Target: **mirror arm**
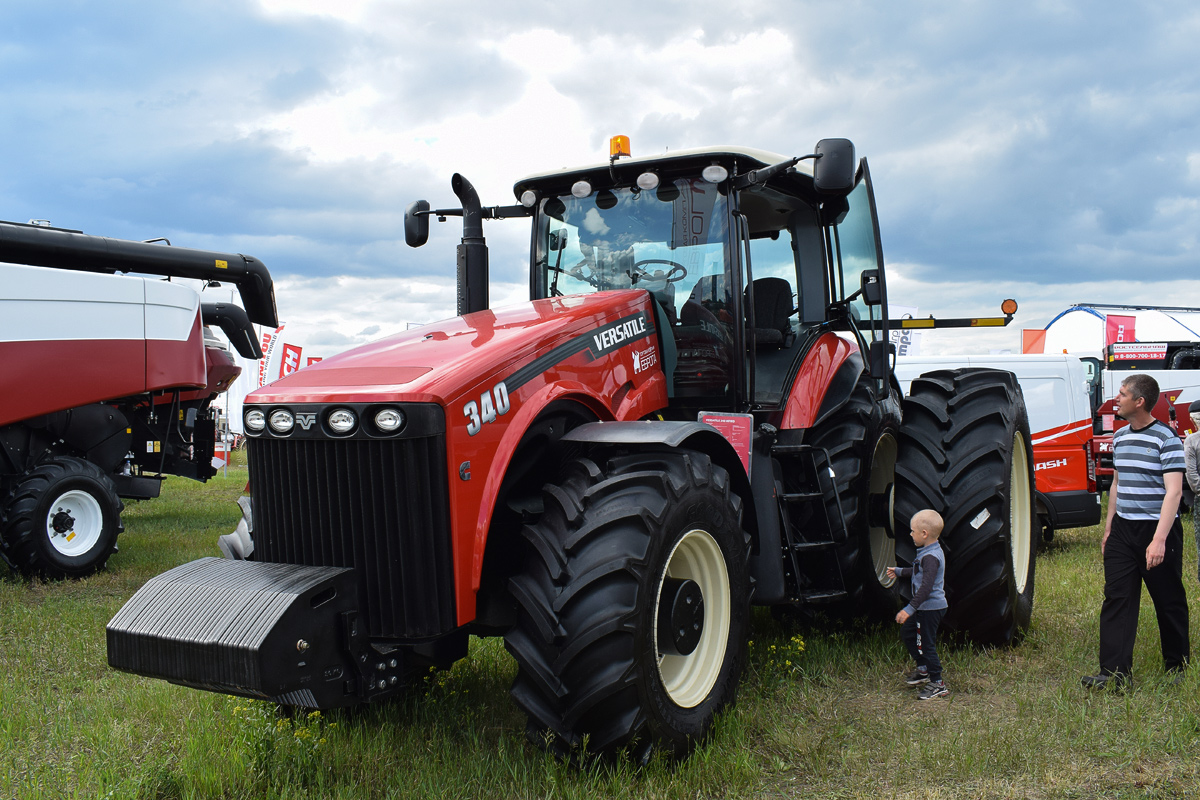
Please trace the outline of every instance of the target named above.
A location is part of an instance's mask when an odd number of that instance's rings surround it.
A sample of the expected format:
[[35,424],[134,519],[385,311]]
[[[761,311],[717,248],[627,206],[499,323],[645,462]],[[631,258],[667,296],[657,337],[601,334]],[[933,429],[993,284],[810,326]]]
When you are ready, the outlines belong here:
[[750,171],[734,178],[734,188],[740,190],[755,184],[762,185],[778,174],[790,169],[801,160],[820,157],[816,154],[810,154],[805,156],[792,158],[770,166]]

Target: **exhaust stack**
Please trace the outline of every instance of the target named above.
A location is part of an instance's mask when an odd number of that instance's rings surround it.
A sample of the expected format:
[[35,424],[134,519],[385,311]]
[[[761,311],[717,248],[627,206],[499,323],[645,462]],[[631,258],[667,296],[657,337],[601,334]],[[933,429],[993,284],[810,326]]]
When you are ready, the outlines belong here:
[[488,289],[489,270],[488,263],[488,252],[482,227],[483,211],[477,193],[471,182],[456,172],[451,181],[452,189],[462,204],[463,224],[463,235],[461,244],[457,247],[457,314],[461,315],[487,309],[489,304]]

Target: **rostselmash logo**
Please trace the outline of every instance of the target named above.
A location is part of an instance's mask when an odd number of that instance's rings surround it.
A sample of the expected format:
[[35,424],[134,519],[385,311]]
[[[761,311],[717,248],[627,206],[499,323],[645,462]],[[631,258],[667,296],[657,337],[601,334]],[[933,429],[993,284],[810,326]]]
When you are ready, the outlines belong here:
[[1058,459],[1035,464],[1035,471],[1046,469],[1051,469],[1062,466],[1065,466],[1069,463],[1067,459]]
[[656,348],[652,348],[642,351],[635,351],[633,355],[634,371],[636,375],[658,363]]
[[310,429],[315,424],[317,417],[317,413],[297,413],[295,416],[296,424],[306,431]]
[[645,314],[640,312],[635,315],[619,320],[596,331],[592,336],[592,342],[589,346],[593,359],[618,349],[628,343],[646,337],[649,333],[649,328]]
[[1111,441],[1102,441],[1098,443],[1098,451],[1103,453],[1106,452],[1112,452],[1113,446]]

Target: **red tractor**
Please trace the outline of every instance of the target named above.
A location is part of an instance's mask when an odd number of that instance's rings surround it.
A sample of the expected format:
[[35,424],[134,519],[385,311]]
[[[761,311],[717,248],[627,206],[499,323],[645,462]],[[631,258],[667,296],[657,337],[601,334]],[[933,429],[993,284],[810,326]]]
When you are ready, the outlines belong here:
[[[914,380],[904,405],[891,369],[884,271],[869,172],[849,141],[832,138],[801,159],[734,147],[685,150],[534,175],[515,184],[516,206],[483,207],[470,183],[458,174],[451,181],[462,208],[433,210],[421,200],[405,215],[408,244],[424,244],[430,216],[462,215],[464,235],[458,250],[459,316],[329,358],[249,394],[244,411],[253,497],[232,549],[250,560],[200,559],[150,580],[107,625],[109,662],[119,669],[201,688],[311,709],[376,701],[402,692],[413,669],[450,663],[466,654],[469,635],[501,636],[519,666],[511,695],[527,716],[530,740],[561,752],[687,755],[733,698],[745,663],[751,605],[877,617],[892,614],[907,588],[889,581],[886,568],[913,556],[907,521],[921,507],[940,510],[947,524],[949,625],[984,644],[1012,643],[1030,622],[1037,537],[1029,430],[1020,389],[1011,373],[989,370],[938,371]],[[489,310],[483,219],[531,219],[530,302]]]
[[[225,346],[208,327],[218,325],[243,357],[262,355],[251,322],[277,325],[271,277],[263,264],[250,257],[100,237],[48,226],[0,222],[0,556],[21,574],[57,578],[86,576],[102,568],[117,547],[123,498],[146,499],[158,496],[163,475],[172,474],[203,481],[214,475],[215,415],[209,404],[241,373]],[[231,303],[202,303],[197,292],[183,284],[114,273],[129,272],[236,283],[249,312]]]

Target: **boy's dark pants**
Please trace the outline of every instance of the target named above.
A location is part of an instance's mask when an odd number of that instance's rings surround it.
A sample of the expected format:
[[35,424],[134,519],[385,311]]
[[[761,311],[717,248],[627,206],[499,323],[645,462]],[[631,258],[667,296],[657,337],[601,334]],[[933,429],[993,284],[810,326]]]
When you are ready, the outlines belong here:
[[1100,619],[1100,665],[1102,674],[1132,674],[1132,659],[1140,609],[1141,585],[1144,581],[1155,607],[1165,669],[1181,669],[1189,659],[1189,619],[1186,595],[1182,580],[1182,531],[1180,521],[1176,518],[1167,537],[1164,561],[1152,570],[1146,568],[1146,550],[1152,540],[1157,524],[1155,520],[1128,520],[1116,515],[1104,551],[1105,590]]
[[948,609],[937,609],[935,610],[916,610],[901,626],[901,637],[909,652],[919,667],[926,667],[931,681],[941,680],[942,668],[936,649],[938,628]]

